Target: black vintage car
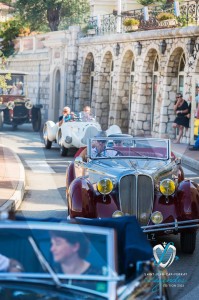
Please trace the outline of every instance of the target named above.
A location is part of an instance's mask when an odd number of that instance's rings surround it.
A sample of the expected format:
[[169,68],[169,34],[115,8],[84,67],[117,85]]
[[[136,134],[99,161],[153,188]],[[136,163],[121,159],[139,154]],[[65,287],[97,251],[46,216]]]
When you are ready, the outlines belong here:
[[[80,299],[101,300],[127,300],[134,299],[151,300],[155,299],[164,300],[169,299],[168,289],[163,286],[164,271],[154,264],[152,248],[140,228],[135,217],[123,217],[100,220],[90,220],[50,221],[5,221],[0,221],[0,300],[7,300],[71,300]],[[85,270],[80,268],[85,266]]]
[[41,126],[41,112],[42,104],[33,104],[26,96],[27,91],[25,78],[27,74],[18,71],[0,70],[0,76],[7,76],[8,79],[6,81],[7,86],[4,88],[0,88],[0,131],[3,127],[3,124],[11,125],[13,129],[16,129],[18,125],[21,125],[25,123],[31,123],[35,132],[39,131]]

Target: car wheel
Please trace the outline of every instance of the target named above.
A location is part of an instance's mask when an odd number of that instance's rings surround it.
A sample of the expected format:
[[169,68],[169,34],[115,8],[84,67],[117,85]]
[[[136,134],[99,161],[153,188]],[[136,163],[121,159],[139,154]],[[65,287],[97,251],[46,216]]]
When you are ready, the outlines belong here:
[[68,149],[63,146],[61,141],[62,137],[62,134],[61,129],[58,133],[58,138],[57,142],[60,148],[60,155],[63,157],[67,156],[68,150]]
[[4,129],[3,128],[3,124],[4,120],[3,111],[1,111],[0,114],[0,130]]
[[51,149],[52,143],[53,142],[49,141],[47,133],[47,126],[45,126],[43,131],[43,135],[44,143],[46,149]]
[[68,151],[67,147],[66,149],[63,145],[60,145],[60,155],[63,157],[67,156]]
[[32,123],[33,129],[35,132],[39,132],[41,127],[41,112],[42,111],[38,110],[35,112],[35,116],[34,114],[33,117]]
[[192,254],[194,252],[196,244],[196,231],[184,231],[186,232],[181,232],[180,237],[181,249],[183,253]]
[[13,131],[17,129],[17,124],[13,123],[12,125],[12,129]]

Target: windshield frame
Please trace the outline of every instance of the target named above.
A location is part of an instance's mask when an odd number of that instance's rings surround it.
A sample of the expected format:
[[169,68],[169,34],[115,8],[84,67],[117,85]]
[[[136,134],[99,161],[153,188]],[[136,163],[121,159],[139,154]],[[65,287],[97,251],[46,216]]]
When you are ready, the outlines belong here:
[[[100,137],[89,139],[88,142],[87,146],[88,152],[88,156],[91,160],[108,159],[145,159],[166,160],[171,159],[171,146],[170,141],[169,139],[151,138],[147,138],[121,137],[116,137],[110,136],[112,137]],[[95,142],[97,138],[98,141],[106,141],[107,143],[114,140],[115,141],[121,141],[125,143],[132,143],[133,147],[129,147],[129,149],[131,148],[136,150],[136,145],[140,143],[142,144],[146,143],[149,145],[153,143],[160,143],[165,144],[165,153],[163,157],[157,157],[146,155],[142,154],[137,151],[134,151],[135,154],[137,153],[137,155],[130,155],[126,156],[127,155],[115,156],[92,156],[92,146]],[[147,146],[142,148],[147,150]],[[107,150],[112,147],[106,147]],[[128,149],[128,147],[125,148]]]
[[[66,274],[56,273],[57,278],[59,279],[58,283],[62,280],[70,281],[73,279],[79,281],[98,281],[107,282],[106,291],[103,292],[88,288],[83,287],[79,287],[79,290],[83,291],[84,289],[100,295],[109,295],[112,289],[116,287],[117,283],[121,278],[117,272],[117,259],[116,247],[115,232],[113,228],[106,228],[97,226],[74,224],[62,222],[58,223],[40,223],[33,221],[28,221],[24,222],[22,221],[12,222],[8,223],[4,222],[0,223],[0,232],[4,231],[6,234],[6,229],[16,231],[24,229],[28,231],[24,235],[28,238],[31,234],[32,230],[50,231],[61,230],[59,231],[76,232],[82,233],[93,234],[97,237],[98,234],[105,237],[105,248],[106,253],[107,261],[106,260],[107,273],[102,275],[80,275]],[[57,284],[53,277],[51,273],[32,273],[28,272],[18,273],[2,272],[0,275],[0,281],[2,281],[6,278],[8,280],[17,280],[15,279],[24,280],[33,278],[42,281],[50,277],[53,283],[58,286],[70,287],[71,286],[66,283]],[[71,287],[77,287],[74,283]]]

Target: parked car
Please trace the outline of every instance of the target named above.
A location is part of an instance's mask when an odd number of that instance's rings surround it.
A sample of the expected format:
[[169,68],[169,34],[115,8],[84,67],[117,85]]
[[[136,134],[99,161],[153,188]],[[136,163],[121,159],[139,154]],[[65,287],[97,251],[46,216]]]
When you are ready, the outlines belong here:
[[147,235],[149,239],[156,240],[157,236],[172,234],[180,234],[181,247],[183,252],[188,253],[193,253],[195,248],[196,240],[196,233],[199,223],[199,186],[192,180],[185,179],[181,161],[172,154],[170,140],[166,139],[148,138],[124,138],[126,137],[112,138],[100,138],[106,145],[112,145],[113,140],[120,140],[120,145],[105,148],[103,152],[97,154],[92,145],[96,143],[95,139],[90,139],[87,148],[88,158],[87,162],[83,162],[81,157],[77,157],[69,166],[66,173],[66,196],[68,204],[68,213],[70,218],[82,217],[87,218],[103,218],[120,215],[136,215],[138,221],[142,229]]
[[[39,299],[58,300],[82,299],[95,300],[105,299],[109,300],[138,299],[168,299],[168,290],[163,287],[163,282],[164,274],[154,265],[152,249],[134,217],[119,218],[102,220],[96,224],[89,220],[89,224],[82,224],[83,220],[79,222],[64,222],[18,221],[0,222],[0,286],[0,299],[12,300],[17,299],[35,300]],[[80,268],[77,264],[77,256],[81,266],[82,261],[88,266],[87,271],[77,272]],[[63,271],[67,264],[72,261],[70,274]],[[64,252],[62,248],[67,245]],[[12,261],[12,269],[10,265]]]
[[[53,142],[59,145],[60,151],[60,156],[67,156],[69,148],[79,148],[83,147],[87,145],[87,139],[94,137],[97,133],[101,131],[101,125],[96,121],[94,117],[90,120],[85,120],[81,118],[77,118],[73,120],[64,123],[60,126],[56,123],[52,121],[48,121],[44,124],[43,133],[44,144],[46,149],[51,149]],[[117,133],[121,133],[121,129],[116,125],[111,125],[107,131],[107,134]]]
[[13,129],[16,129],[18,125],[21,125],[25,123],[31,123],[34,131],[36,132],[40,131],[41,125],[41,112],[42,104],[33,104],[31,100],[26,96],[27,84],[25,78],[27,74],[18,71],[0,70],[0,75],[10,74],[10,78],[7,82],[7,87],[4,89],[0,88],[0,130],[2,130],[4,124],[11,125]]

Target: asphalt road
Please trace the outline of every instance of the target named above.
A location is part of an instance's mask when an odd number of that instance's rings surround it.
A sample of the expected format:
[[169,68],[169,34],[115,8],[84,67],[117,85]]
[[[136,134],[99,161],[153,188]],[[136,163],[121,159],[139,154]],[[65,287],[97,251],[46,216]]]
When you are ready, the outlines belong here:
[[[3,132],[0,132],[1,143],[12,148],[20,157],[24,165],[26,172],[27,183],[26,184],[26,191],[23,203],[19,209],[18,213],[27,217],[46,218],[52,217],[61,218],[67,218],[67,206],[65,196],[65,174],[67,166],[73,159],[74,152],[70,152],[68,158],[60,157],[58,146],[53,146],[51,150],[45,149],[40,134],[33,132],[31,126],[27,125],[23,125],[13,132],[10,127],[5,127]],[[171,284],[172,300],[197,300],[199,292],[198,282],[199,274],[198,261],[199,263],[199,238],[198,236],[196,250],[193,255],[186,255],[181,252],[179,242],[179,236],[168,236],[163,238],[158,242],[173,242],[176,248],[179,259],[174,261],[172,265],[168,269],[168,274],[177,274],[173,276],[180,276],[186,281],[182,284]],[[192,169],[187,166],[184,166],[185,176],[199,183],[199,171]]]

